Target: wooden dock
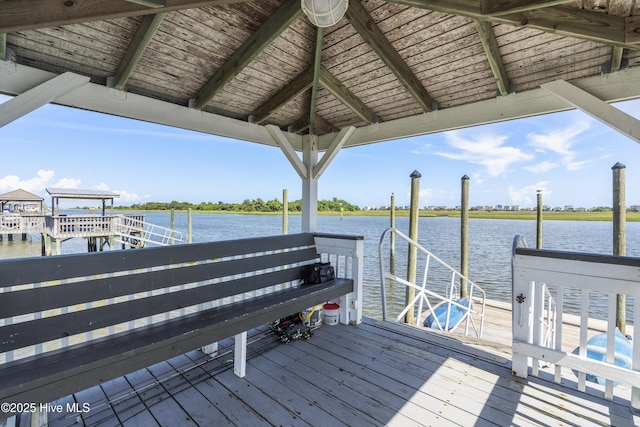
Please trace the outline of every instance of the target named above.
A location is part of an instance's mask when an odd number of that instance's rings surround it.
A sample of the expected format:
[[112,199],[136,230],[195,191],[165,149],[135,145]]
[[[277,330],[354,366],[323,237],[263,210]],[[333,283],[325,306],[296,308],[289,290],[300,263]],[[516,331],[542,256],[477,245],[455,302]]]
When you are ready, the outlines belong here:
[[[586,394],[535,376],[525,380],[512,376],[510,359],[500,345],[485,345],[463,338],[369,319],[359,326],[321,326],[309,341],[300,340],[284,345],[269,336],[252,345],[254,353],[248,362],[246,378],[234,376],[228,361],[231,355],[223,355],[216,359],[195,351],[78,393],[53,403],[55,409],[62,404],[63,412],[49,412],[49,426],[83,425],[88,426],[199,426],[222,425],[254,426],[269,425],[311,426],[317,425],[382,426],[600,426],[604,425],[625,426],[640,425],[640,417],[631,413],[627,397],[629,390],[616,387],[616,396],[612,402],[595,395],[590,385]],[[83,412],[66,412],[67,403],[89,410]],[[19,421],[20,425],[29,421],[26,413]]]

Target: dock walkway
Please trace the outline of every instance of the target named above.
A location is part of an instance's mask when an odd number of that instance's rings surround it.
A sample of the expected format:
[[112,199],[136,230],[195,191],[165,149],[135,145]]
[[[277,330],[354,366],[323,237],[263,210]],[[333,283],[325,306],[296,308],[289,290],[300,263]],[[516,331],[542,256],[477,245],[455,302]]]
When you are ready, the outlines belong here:
[[[632,414],[625,394],[631,390],[616,387],[616,397],[611,401],[536,377],[525,380],[512,376],[510,360],[503,345],[483,345],[465,338],[368,319],[357,326],[324,326],[315,331],[310,340],[299,340],[285,345],[277,342],[270,336],[261,340],[248,363],[246,378],[235,377],[227,362],[228,355],[214,359],[195,351],[78,393],[54,403],[64,405],[76,402],[81,409],[85,403],[90,410],[83,413],[49,413],[49,426],[87,425],[114,426],[195,426],[228,425],[248,426],[269,425],[315,426],[323,425],[376,426],[600,426],[604,425],[625,426],[640,425],[640,417]],[[28,421],[25,414],[19,425]]]

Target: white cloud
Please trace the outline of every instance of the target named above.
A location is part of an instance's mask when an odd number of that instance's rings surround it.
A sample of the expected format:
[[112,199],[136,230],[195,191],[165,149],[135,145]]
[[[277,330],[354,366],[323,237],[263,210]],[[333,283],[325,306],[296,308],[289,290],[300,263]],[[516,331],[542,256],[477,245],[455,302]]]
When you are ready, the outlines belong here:
[[82,181],[81,179],[65,178],[63,178],[59,180],[59,181],[52,185],[52,187],[60,188],[73,189],[79,188]]
[[138,202],[144,198],[148,198],[149,195],[142,197],[135,193],[130,192],[126,190],[111,190],[107,184],[101,182],[101,183],[95,186],[94,185],[94,189],[104,191],[111,191],[115,193],[119,194],[119,198],[115,200],[120,204],[124,204],[124,205],[133,203]]
[[512,204],[521,205],[531,205],[536,203],[537,197],[537,191],[541,190],[545,196],[551,195],[551,191],[547,188],[549,181],[542,181],[537,183],[533,184],[517,189],[511,186],[508,189],[508,193],[510,200]]
[[518,148],[504,145],[508,136],[500,135],[481,135],[469,137],[464,137],[457,131],[445,132],[448,145],[453,148],[459,150],[458,152],[435,152],[439,156],[455,160],[460,160],[484,166],[488,174],[493,177],[496,177],[504,174],[512,164],[533,159],[533,155],[525,153]]
[[0,179],[0,189],[3,193],[20,189],[22,189],[32,193],[42,193],[46,187],[50,185],[50,182],[54,175],[54,171],[41,169],[37,171],[37,176],[27,179],[22,179],[15,175],[8,175]]
[[533,146],[537,151],[544,152],[551,152],[560,155],[561,163],[569,170],[575,171],[580,169],[591,161],[576,161],[575,159],[578,153],[573,148],[577,137],[591,128],[590,122],[582,120],[561,129],[552,130],[545,133],[531,133],[526,136],[529,141],[529,145]]
[[555,162],[549,161],[544,161],[536,165],[525,167],[526,170],[533,173],[538,174],[546,173],[547,172],[552,169],[559,167],[559,164]]

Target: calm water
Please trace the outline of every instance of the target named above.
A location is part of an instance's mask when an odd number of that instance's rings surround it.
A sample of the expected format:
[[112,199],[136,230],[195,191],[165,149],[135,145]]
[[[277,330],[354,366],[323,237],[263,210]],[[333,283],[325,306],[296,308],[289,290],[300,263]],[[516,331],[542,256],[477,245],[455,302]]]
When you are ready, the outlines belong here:
[[[469,278],[483,288],[490,299],[510,301],[510,254],[513,237],[517,234],[523,234],[531,246],[535,245],[535,221],[470,219],[469,224]],[[323,232],[361,235],[365,237],[365,314],[374,317],[381,317],[380,307],[378,245],[381,234],[389,225],[389,217],[320,216],[318,229]],[[203,242],[281,234],[281,216],[197,214],[193,213],[193,242]],[[545,221],[543,225],[543,248],[607,254],[612,254],[612,223],[606,222]],[[434,218],[419,218],[419,242],[455,268],[460,268],[460,219],[438,217]],[[15,257],[40,256],[40,238],[34,237],[33,241],[0,242],[0,258]],[[627,255],[640,257],[640,223],[627,223]],[[86,242],[80,238],[62,243],[62,253],[86,252]],[[168,227],[170,223],[170,213],[144,213],[148,222],[158,225]],[[187,213],[175,214],[175,229],[187,234]],[[301,216],[289,216],[289,233],[295,233],[301,229]],[[408,217],[396,218],[396,228],[408,235]],[[397,271],[401,271],[406,264],[406,256],[398,246],[397,261]],[[606,303],[592,309],[592,316],[603,318],[606,308]],[[395,293],[395,299],[401,301],[404,297],[404,290]]]

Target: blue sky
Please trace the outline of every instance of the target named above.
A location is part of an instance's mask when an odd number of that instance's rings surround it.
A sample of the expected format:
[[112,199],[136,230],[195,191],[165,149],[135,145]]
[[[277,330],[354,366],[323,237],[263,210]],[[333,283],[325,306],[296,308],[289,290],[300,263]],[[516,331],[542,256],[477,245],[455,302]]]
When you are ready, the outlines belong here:
[[[460,204],[460,179],[464,174],[470,177],[470,205],[516,204],[524,207],[535,206],[535,190],[542,189],[544,203],[553,206],[593,207],[611,205],[612,167],[617,161],[627,165],[627,205],[640,204],[640,145],[579,111],[571,111],[514,121],[345,149],[341,151],[320,179],[319,194],[320,199],[342,198],[361,207],[387,205],[393,192],[398,206],[409,203],[410,175],[415,169],[422,173],[420,206],[437,205],[455,206]],[[60,187],[110,190],[122,194],[115,204],[126,205],[145,201],[234,202],[259,198],[266,200],[282,197],[282,190],[287,188],[290,201],[301,197],[300,179],[279,149],[245,142],[53,105],[46,105],[0,129],[0,147],[3,161],[0,170],[0,193],[21,188],[47,198],[45,187]],[[640,117],[640,100],[615,105],[634,117]],[[0,95],[0,104],[11,98]]]

